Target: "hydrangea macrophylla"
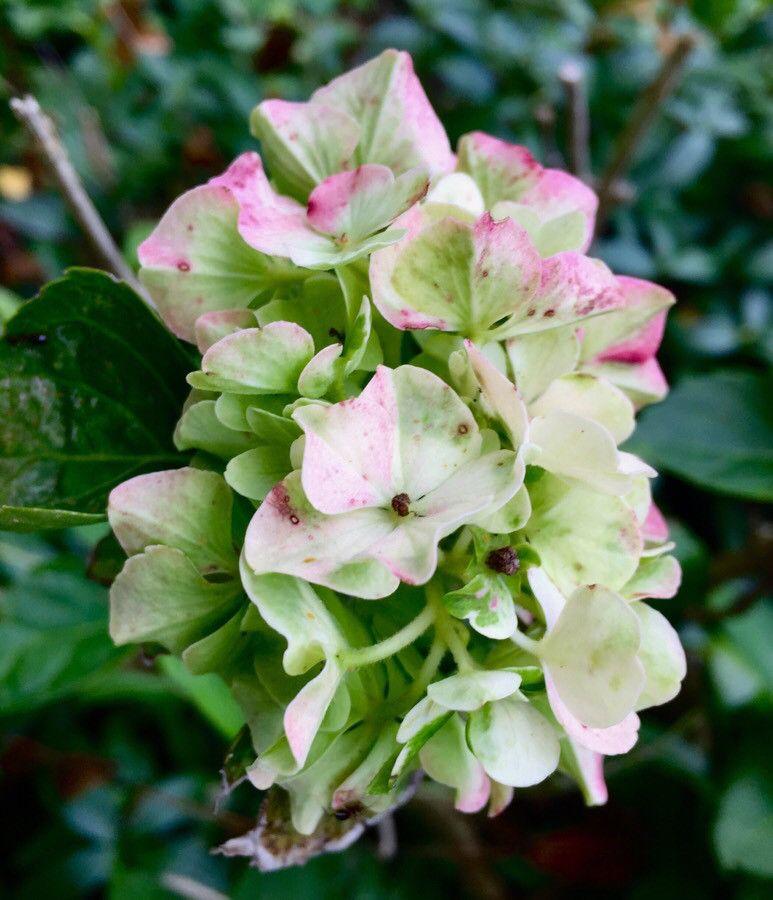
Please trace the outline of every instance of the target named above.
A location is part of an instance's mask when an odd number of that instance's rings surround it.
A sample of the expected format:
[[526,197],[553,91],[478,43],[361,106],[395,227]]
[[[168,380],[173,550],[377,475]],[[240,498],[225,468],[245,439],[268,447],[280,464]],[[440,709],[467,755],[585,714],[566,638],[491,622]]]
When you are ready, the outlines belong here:
[[292,414],[306,435],[301,474],[293,474],[275,487],[253,517],[245,539],[245,561],[257,574],[276,570],[366,598],[378,598],[394,592],[399,580],[412,584],[425,584],[436,570],[438,541],[483,511],[497,511],[519,489],[524,470],[512,450],[483,451],[483,437],[470,411],[448,385],[429,371],[406,365],[393,371],[381,366],[359,397],[328,406],[304,405]]
[[[267,167],[256,152],[245,152],[220,176],[178,198],[140,249],[143,277],[167,326],[202,354],[174,437],[178,448],[192,455],[186,469],[138,476],[112,491],[110,523],[129,558],[111,591],[111,634],[118,643],[151,642],[180,655],[192,673],[218,673],[241,708],[252,759],[243,776],[270,796],[257,830],[223,849],[275,868],[274,846],[292,847],[284,862],[302,860],[302,846],[341,848],[370,821],[408,797],[418,770],[453,789],[459,810],[501,812],[518,789],[539,783],[559,768],[576,780],[589,804],[605,802],[603,756],[627,752],[637,741],[640,711],[673,698],[685,673],[684,653],[667,619],[644,601],[673,597],[681,580],[665,521],[651,497],[652,468],[625,450],[637,409],[662,397],[667,388],[655,358],[672,294],[655,284],[616,274],[589,255],[597,198],[578,178],[541,166],[527,150],[477,132],[461,138],[455,157],[404,52],[388,51],[318,90],[307,103],[262,102],[251,118]],[[282,841],[271,840],[281,808]]]

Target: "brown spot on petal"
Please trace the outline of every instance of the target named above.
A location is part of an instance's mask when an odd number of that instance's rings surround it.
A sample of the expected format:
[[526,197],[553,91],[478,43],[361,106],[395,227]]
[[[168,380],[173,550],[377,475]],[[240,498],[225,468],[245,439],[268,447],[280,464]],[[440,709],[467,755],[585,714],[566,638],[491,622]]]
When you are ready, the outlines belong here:
[[405,493],[401,493],[394,496],[391,501],[391,506],[392,508],[398,516],[403,517],[407,516],[410,511],[410,497]]

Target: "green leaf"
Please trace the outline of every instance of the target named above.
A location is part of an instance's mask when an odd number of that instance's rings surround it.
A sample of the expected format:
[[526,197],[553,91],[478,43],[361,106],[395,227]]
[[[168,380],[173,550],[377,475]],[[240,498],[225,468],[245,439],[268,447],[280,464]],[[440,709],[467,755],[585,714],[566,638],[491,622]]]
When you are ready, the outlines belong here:
[[765,878],[773,878],[773,855],[770,850],[773,845],[773,798],[768,780],[760,773],[750,773],[734,782],[723,796],[714,830],[714,842],[720,862],[725,869],[740,870]]
[[51,509],[6,505],[1,505],[0,510],[0,530],[23,532],[75,527],[104,521],[105,513],[85,513],[60,509]]
[[64,697],[80,694],[80,688],[91,678],[102,679],[126,654],[113,646],[107,634],[107,606],[105,589],[82,576],[82,564],[75,560],[59,559],[37,568],[0,593],[0,707],[5,715],[31,710]]
[[180,346],[131,288],[96,270],[74,269],[44,288],[38,297],[21,307],[8,325],[0,347],[0,527],[17,530],[85,524],[101,519],[108,492],[117,484],[138,473],[178,465],[182,462],[172,443],[172,432],[186,393],[185,374],[191,364]]
[[205,718],[227,738],[233,739],[245,723],[244,715],[231,694],[225,682],[217,674],[193,675],[179,658],[168,656],[159,657],[160,668],[182,691]]
[[740,371],[724,371],[686,379],[679,383],[664,402],[644,414],[629,447],[654,465],[709,490],[760,501],[773,501],[773,409],[769,401],[773,387],[772,376]]

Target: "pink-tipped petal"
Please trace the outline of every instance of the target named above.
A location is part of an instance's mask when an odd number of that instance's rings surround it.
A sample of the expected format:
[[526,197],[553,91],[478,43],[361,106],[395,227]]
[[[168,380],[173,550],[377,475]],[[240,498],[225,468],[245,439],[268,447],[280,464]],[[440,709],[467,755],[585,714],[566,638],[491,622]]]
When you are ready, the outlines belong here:
[[239,205],[238,227],[241,237],[252,247],[267,255],[291,258],[297,265],[314,265],[330,251],[330,240],[312,231],[307,222],[305,207],[293,200],[275,193],[267,179],[259,155],[253,152],[248,152],[241,155],[224,174],[213,181],[229,190]]
[[595,217],[598,206],[598,198],[594,191],[577,178],[563,171],[554,169],[545,169],[540,174],[536,182],[523,193],[518,202],[535,210],[544,222],[578,211],[585,220],[584,238],[579,248],[580,252],[585,252],[592,241],[595,224]]
[[487,209],[500,201],[518,201],[525,192],[536,184],[544,170],[527,148],[509,143],[482,132],[473,132],[461,137],[458,148],[459,168],[473,177],[482,192]]
[[617,755],[626,753],[634,746],[638,738],[639,718],[635,713],[630,713],[618,724],[605,728],[595,728],[582,724],[569,710],[561,699],[550,675],[545,672],[545,683],[549,702],[553,713],[570,738],[589,750],[605,755]]
[[398,492],[395,486],[395,458],[397,435],[397,409],[390,374],[381,366],[361,396],[330,406],[306,406],[296,410],[294,417],[306,434],[302,473],[304,491],[315,509],[330,515],[373,506],[388,506],[390,499]]
[[601,362],[643,363],[654,357],[661,344],[664,332],[666,319],[666,311],[664,310],[654,316],[637,331],[628,338],[603,350],[597,358]]
[[389,49],[375,58],[339,77],[315,92],[310,100],[312,104],[321,103],[334,108],[345,110],[360,126],[361,132],[357,152],[358,161],[387,165],[397,174],[417,166],[425,166],[432,177],[449,172],[453,169],[455,161],[445,130],[435,114],[415,73],[410,55],[406,52]]
[[642,533],[645,541],[658,544],[664,543],[668,540],[669,532],[668,524],[659,508],[652,502],[647,513],[646,517],[642,526]]
[[582,785],[586,801],[589,806],[597,806],[606,804],[608,797],[608,791],[603,772],[604,756],[572,741],[572,748],[583,784]]

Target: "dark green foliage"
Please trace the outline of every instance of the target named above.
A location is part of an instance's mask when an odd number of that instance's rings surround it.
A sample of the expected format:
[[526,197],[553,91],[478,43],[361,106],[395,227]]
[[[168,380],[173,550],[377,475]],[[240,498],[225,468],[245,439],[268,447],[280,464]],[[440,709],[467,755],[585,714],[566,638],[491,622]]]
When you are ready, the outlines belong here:
[[77,269],[46,286],[37,298],[21,307],[6,326],[4,339],[0,343],[1,398],[0,403],[0,527],[22,530],[83,524],[81,514],[103,515],[108,491],[124,479],[145,471],[174,467],[182,462],[170,439],[186,393],[185,377],[191,362],[182,348],[131,289],[101,272]]

